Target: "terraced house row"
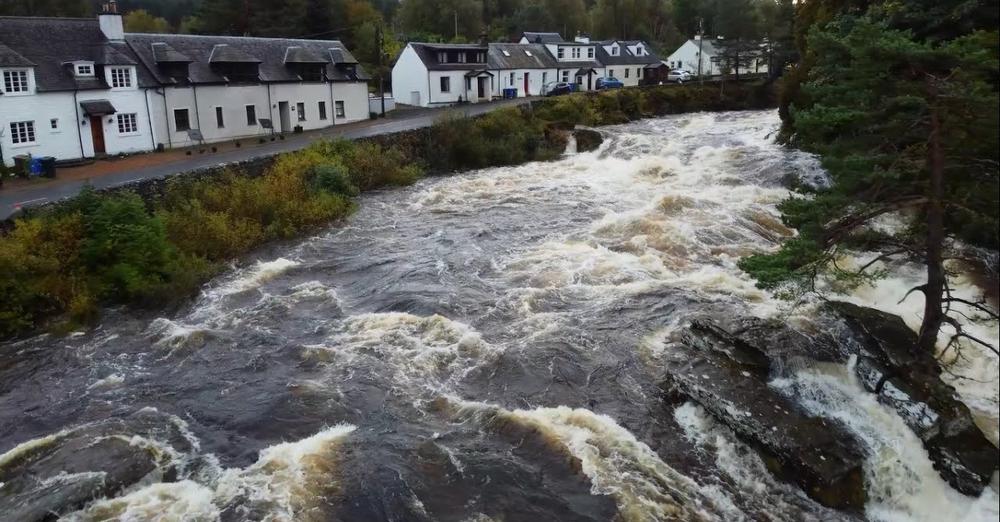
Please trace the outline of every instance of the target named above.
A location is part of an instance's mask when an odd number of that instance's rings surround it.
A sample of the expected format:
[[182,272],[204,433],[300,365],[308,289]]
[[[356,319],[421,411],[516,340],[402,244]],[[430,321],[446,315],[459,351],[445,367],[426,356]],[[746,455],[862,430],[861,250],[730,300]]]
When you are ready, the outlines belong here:
[[466,102],[477,103],[506,95],[519,97],[543,95],[547,85],[553,82],[575,83],[579,91],[596,89],[596,79],[603,77],[616,77],[626,86],[635,86],[661,74],[666,66],[645,42],[617,40],[593,41],[584,34],[569,42],[557,33],[525,32],[517,43],[460,44],[410,43],[404,48],[392,71],[393,93],[397,102],[424,107]]
[[259,136],[275,132],[315,129],[368,118],[368,75],[340,41],[239,37],[125,33],[114,1],[109,3],[95,19],[0,17],[0,154],[4,163],[12,166],[17,155],[52,156],[60,161],[155,150]]

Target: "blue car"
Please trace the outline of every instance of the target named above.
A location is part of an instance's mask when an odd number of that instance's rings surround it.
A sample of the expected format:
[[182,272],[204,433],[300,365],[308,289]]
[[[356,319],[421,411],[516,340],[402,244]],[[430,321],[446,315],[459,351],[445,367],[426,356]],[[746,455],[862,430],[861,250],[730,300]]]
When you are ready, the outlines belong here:
[[596,90],[600,90],[620,88],[624,87],[623,83],[619,79],[612,77],[603,77],[597,79],[596,84]]

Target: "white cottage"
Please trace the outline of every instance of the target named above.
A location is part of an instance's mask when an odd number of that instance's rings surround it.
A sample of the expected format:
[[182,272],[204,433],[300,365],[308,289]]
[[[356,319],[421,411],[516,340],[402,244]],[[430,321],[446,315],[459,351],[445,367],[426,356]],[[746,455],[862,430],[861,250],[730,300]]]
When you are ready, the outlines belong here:
[[475,103],[490,100],[499,93],[494,92],[494,75],[488,69],[487,56],[489,48],[485,45],[422,43],[411,42],[403,49],[392,70],[393,96],[397,103],[424,107],[448,105],[465,102]]
[[126,34],[114,1],[94,20],[0,16],[0,157],[9,166],[18,155],[51,156],[61,160],[97,157],[190,145],[199,134],[207,143],[268,134],[267,121],[276,132],[314,129],[368,118],[367,75],[339,41],[326,41],[182,35]]
[[502,94],[505,89],[513,89],[517,97],[545,95],[545,85],[558,80],[558,65],[543,44],[500,43],[489,43],[488,65],[493,77],[494,92]]
[[[721,47],[715,44],[722,38],[711,39],[695,36],[694,39],[688,40],[663,61],[672,69],[681,69],[689,72],[694,75],[713,76],[722,74],[720,63]],[[744,65],[739,68],[739,74],[763,74],[768,72],[767,62],[766,58],[759,57]]]
[[256,136],[272,132],[292,132],[298,129],[311,130],[368,118],[367,74],[362,71],[356,60],[339,41],[183,35],[129,34],[125,39],[162,87],[150,96],[156,131],[168,148],[192,144],[191,129],[198,129],[207,143]]
[[0,17],[0,154],[5,164],[12,165],[18,155],[52,156],[58,159],[69,159],[152,150],[156,145],[147,90],[156,86],[155,80],[142,66],[125,41],[120,15],[105,12],[96,20],[46,18]]
[[607,41],[594,42],[598,45],[598,61],[604,66],[606,75],[621,80],[624,86],[637,86],[644,82],[647,67],[660,63],[659,57],[654,53],[645,42],[638,40],[611,40]]

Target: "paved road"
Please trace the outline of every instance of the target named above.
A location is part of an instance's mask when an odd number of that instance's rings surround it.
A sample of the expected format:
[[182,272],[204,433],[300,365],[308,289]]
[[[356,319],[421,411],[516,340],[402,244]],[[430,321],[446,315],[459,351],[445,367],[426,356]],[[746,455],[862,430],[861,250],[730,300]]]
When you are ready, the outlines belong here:
[[199,155],[184,159],[127,171],[121,171],[87,179],[71,180],[59,180],[39,186],[21,187],[12,190],[0,188],[0,220],[6,219],[26,208],[74,196],[88,183],[96,188],[106,188],[141,180],[159,178],[178,173],[302,149],[317,139],[329,137],[339,137],[355,139],[416,129],[431,126],[444,112],[451,111],[468,116],[483,114],[499,108],[528,103],[531,99],[518,99],[481,104],[431,109],[417,109],[396,111],[391,117],[374,123],[368,122],[338,126],[301,135],[290,135],[285,139],[246,149],[234,149],[208,155]]

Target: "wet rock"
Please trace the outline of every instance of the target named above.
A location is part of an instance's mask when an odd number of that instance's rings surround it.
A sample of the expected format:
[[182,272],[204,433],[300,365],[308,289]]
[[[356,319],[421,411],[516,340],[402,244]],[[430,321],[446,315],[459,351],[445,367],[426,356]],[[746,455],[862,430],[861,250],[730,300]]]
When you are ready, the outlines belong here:
[[791,401],[768,387],[769,360],[763,351],[712,323],[705,321],[696,321],[682,337],[682,342],[691,349],[683,357],[668,363],[668,375],[663,386],[668,395],[687,397],[700,405],[758,451],[764,461],[775,474],[800,486],[809,496],[829,507],[859,511],[864,508],[865,496],[862,468],[864,455],[853,436],[837,423],[805,414]]
[[587,129],[578,128],[573,131],[572,134],[576,141],[577,147],[577,152],[589,152],[598,149],[603,142],[603,137],[598,131]]
[[[126,419],[97,422],[29,441],[0,456],[0,512],[8,519],[23,522],[54,519],[60,515],[82,507],[91,500],[112,496],[152,475],[155,480],[168,480],[172,475],[170,452],[190,450],[173,424],[163,415],[144,410]],[[152,437],[173,442],[178,448],[174,450],[169,442],[152,442]]]
[[970,411],[959,399],[954,389],[940,379],[941,369],[933,355],[917,349],[917,335],[897,316],[843,302],[832,302],[825,305],[825,311],[843,320],[843,344],[857,356],[855,371],[860,381],[867,390],[878,395],[879,401],[893,408],[921,439],[940,475],[957,490],[968,495],[979,495],[998,468],[1000,453],[975,424]]

